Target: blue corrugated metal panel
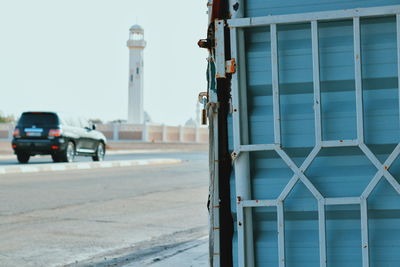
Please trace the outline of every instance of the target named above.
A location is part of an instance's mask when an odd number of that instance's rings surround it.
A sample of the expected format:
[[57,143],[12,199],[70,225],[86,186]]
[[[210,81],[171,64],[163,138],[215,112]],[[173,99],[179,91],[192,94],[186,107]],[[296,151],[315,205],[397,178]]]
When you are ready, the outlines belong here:
[[246,16],[252,17],[272,15],[290,14],[310,12],[327,11],[332,10],[347,9],[369,7],[374,7],[386,5],[395,5],[399,4],[398,0],[246,0],[245,3]]
[[[399,96],[396,48],[396,22],[395,17],[361,19],[361,46],[363,89],[365,142],[382,164],[399,142]],[[282,148],[299,167],[315,146],[315,132],[311,26],[307,24],[278,25],[278,49]],[[320,22],[319,30],[322,125],[323,141],[357,139],[353,21]],[[274,144],[273,100],[272,95],[270,27],[245,28],[245,43],[238,45],[245,49],[249,144]],[[377,168],[358,147],[323,148],[305,174],[325,198],[350,197],[359,197],[377,172]],[[285,200],[285,238],[286,266],[319,266],[318,204],[316,199],[300,181]],[[400,196],[387,181],[382,180],[368,199],[370,257],[372,267],[400,266]],[[329,206],[326,211],[327,266],[362,267],[361,226],[360,205],[339,206]],[[276,199],[292,177],[294,173],[275,151],[250,152],[250,170],[252,199]],[[360,7],[399,4],[399,1],[317,1],[313,0],[303,1],[291,0],[275,1],[245,0],[248,16],[264,16],[270,14],[283,14]],[[253,208],[254,253],[256,266],[277,267],[278,263],[277,208]],[[235,174],[231,173],[232,217],[236,220]],[[400,158],[388,169],[400,182]],[[233,241],[235,266],[237,266],[238,246],[236,227]],[[231,137],[233,127],[230,119]]]
[[342,22],[335,22],[321,23],[319,32],[320,36],[320,60],[321,82],[321,94],[323,126],[324,129],[323,134],[324,139],[329,140],[352,139],[356,139],[356,111],[354,70],[353,43],[353,25],[352,21],[346,21]]

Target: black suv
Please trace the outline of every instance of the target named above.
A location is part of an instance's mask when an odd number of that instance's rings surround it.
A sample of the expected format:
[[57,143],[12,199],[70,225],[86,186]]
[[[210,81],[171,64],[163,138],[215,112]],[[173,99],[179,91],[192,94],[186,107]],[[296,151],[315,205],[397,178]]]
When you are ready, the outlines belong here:
[[91,156],[94,161],[99,161],[104,160],[106,144],[106,137],[100,132],[95,130],[95,126],[89,127],[89,124],[84,126],[81,124],[66,122],[56,113],[51,112],[23,112],[17,124],[13,134],[12,146],[17,158],[20,163],[27,163],[31,156],[40,155],[51,155],[54,162],[73,162],[75,155],[86,156]]

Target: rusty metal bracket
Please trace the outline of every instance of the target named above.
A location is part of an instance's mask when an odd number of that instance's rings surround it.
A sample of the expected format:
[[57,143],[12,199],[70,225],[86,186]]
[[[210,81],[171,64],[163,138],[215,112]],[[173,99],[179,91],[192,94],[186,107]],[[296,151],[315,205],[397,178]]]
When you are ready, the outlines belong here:
[[237,59],[233,58],[230,60],[226,61],[225,65],[226,73],[227,73],[231,74],[236,73],[236,60]]
[[200,47],[198,48],[210,49],[212,45],[211,42],[211,40],[207,39],[200,39],[197,44]]

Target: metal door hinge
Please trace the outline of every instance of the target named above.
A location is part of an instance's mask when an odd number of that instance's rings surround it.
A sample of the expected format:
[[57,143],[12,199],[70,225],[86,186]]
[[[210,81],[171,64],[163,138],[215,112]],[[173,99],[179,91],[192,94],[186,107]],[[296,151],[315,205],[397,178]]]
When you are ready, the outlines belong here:
[[214,58],[215,56],[216,70],[216,78],[226,78],[225,63],[226,58],[225,55],[225,21],[223,20],[216,20],[215,23],[215,53]]
[[225,40],[225,36],[226,24],[224,20],[216,20],[215,29],[215,53],[214,58],[215,56],[216,70],[216,78],[226,78],[226,74],[232,74],[236,72],[236,59],[234,58],[231,59],[226,61]]

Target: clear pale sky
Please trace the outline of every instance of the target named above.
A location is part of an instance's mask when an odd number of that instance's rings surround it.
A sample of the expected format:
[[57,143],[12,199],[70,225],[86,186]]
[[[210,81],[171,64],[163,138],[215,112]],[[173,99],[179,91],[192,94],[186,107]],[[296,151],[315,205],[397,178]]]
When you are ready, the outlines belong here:
[[206,90],[206,78],[205,74],[207,53],[196,45],[198,39],[205,37],[207,25],[206,0],[71,0],[67,1],[55,0],[0,0],[0,111],[18,116],[24,110],[52,110],[61,111],[90,118],[98,118],[104,121],[127,118],[128,75],[128,49],[126,45],[130,26],[137,23],[144,27],[147,44],[144,56],[144,107],[155,122],[177,125],[182,124],[191,117],[195,117],[196,102],[198,93]]

